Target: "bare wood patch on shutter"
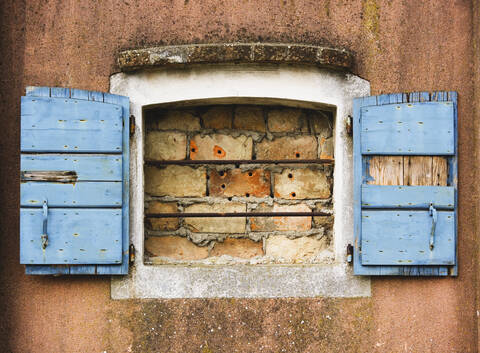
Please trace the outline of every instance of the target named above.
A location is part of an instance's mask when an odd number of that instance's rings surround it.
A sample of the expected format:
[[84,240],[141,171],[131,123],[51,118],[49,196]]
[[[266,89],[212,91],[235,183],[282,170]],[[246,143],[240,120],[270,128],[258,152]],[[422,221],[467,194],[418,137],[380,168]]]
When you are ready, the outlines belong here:
[[369,181],[368,180],[368,184],[381,185],[403,185],[404,174],[403,157],[401,156],[372,156],[369,162],[369,173],[373,180]]
[[369,161],[369,174],[371,178],[367,183],[373,185],[403,185],[418,186],[422,185],[429,186],[447,186],[448,170],[447,161],[446,157],[438,156],[372,156]]

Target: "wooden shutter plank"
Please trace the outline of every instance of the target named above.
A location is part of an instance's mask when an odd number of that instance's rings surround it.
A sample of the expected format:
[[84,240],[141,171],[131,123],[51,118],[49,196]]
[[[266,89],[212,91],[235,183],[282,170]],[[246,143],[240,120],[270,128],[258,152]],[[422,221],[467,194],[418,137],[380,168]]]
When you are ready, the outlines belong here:
[[455,247],[451,245],[455,242],[454,212],[439,211],[435,234],[434,250],[429,250],[429,242],[432,219],[428,211],[363,211],[362,218],[362,264],[367,265],[453,265],[455,261]]
[[433,185],[432,164],[432,156],[404,156],[404,178],[403,185]]
[[436,209],[454,209],[455,201],[455,191],[454,187],[422,186],[394,186],[372,185],[362,185],[362,206],[364,209],[369,208],[407,208],[416,209],[420,208],[427,209],[432,202]]
[[122,157],[118,155],[84,154],[21,154],[21,171],[73,171],[76,175],[76,181],[122,181]]
[[69,183],[47,182],[22,182],[20,188],[21,193],[20,202],[21,206],[36,207],[41,207],[44,199],[47,198],[48,206],[51,207],[121,207],[122,203],[122,182],[87,182]]
[[55,98],[29,97],[22,97],[22,117],[21,150],[29,152],[112,152],[118,153],[122,151],[122,108],[115,105],[89,102],[82,100]]
[[429,102],[417,103],[363,107],[361,111],[362,118],[361,127],[362,154],[393,155],[451,155],[455,153],[454,144],[453,104],[449,102],[442,104],[433,104]]
[[21,241],[24,247],[20,259],[22,264],[64,264],[120,263],[122,259],[121,228],[121,210],[117,209],[48,209],[48,225],[47,229],[48,239],[48,244],[44,250],[41,246],[41,241],[43,214],[41,209],[20,209],[21,224],[20,235]]

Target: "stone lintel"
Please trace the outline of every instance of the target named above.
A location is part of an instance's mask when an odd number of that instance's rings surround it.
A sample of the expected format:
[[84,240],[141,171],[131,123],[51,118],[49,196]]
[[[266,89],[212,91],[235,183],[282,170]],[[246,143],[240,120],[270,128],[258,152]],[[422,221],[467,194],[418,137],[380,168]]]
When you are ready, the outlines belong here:
[[130,71],[148,68],[163,67],[175,67],[196,64],[246,63],[298,64],[309,65],[346,71],[351,71],[354,63],[353,54],[345,50],[312,45],[280,43],[221,43],[219,44],[196,44],[155,47],[122,51],[118,54],[117,63],[121,71]]

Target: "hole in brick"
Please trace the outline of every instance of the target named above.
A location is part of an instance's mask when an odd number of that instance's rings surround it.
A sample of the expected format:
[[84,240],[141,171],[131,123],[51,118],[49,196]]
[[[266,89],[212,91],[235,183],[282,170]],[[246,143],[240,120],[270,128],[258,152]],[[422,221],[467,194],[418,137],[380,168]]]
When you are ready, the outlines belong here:
[[224,176],[225,172],[224,174],[224,171],[220,171],[219,174],[220,176]]
[[292,192],[291,195],[292,197],[296,197],[296,193],[294,192]]
[[217,154],[222,154],[222,151],[221,150],[217,150]]
[[288,175],[288,179],[289,177],[290,179],[294,177],[293,176],[290,172]]
[[295,154],[296,158],[300,158],[300,153],[296,152],[298,153]]
[[248,193],[246,193],[245,196],[248,197],[251,195]]
[[235,167],[238,168],[240,167],[240,164],[235,164]]
[[221,187],[223,189],[225,189],[226,185],[224,184],[222,184]]
[[191,152],[196,152],[196,149],[195,148],[191,148]]
[[228,201],[232,201],[232,197],[228,197]]
[[253,174],[254,173],[250,172],[249,171],[248,176],[252,176]]
[[210,178],[209,174],[208,176],[207,174],[206,179],[209,180]]

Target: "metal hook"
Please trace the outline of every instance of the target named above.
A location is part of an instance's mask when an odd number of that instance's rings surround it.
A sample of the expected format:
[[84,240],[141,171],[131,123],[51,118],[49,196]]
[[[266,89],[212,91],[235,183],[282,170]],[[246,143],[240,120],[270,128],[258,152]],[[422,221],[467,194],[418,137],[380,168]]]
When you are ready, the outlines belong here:
[[41,243],[42,249],[45,249],[48,245],[47,223],[48,221],[48,206],[47,201],[48,200],[44,199],[43,204],[43,233],[41,236]]
[[429,212],[429,214],[432,218],[432,225],[430,235],[430,240],[429,242],[430,246],[430,250],[433,250],[434,246],[434,237],[437,220],[437,210],[434,208],[433,203],[430,203]]

